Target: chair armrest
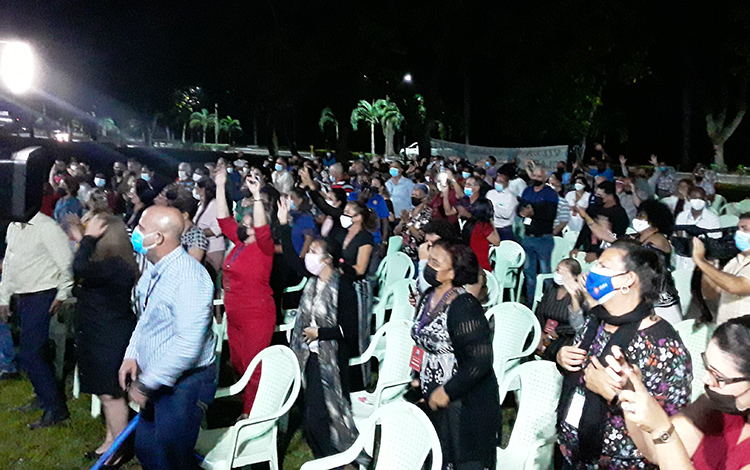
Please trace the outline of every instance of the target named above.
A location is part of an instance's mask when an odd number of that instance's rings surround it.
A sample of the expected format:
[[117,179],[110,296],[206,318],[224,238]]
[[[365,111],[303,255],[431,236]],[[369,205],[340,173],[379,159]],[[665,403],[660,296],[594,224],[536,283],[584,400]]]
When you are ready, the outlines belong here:
[[385,325],[383,325],[372,337],[369,345],[366,349],[361,356],[350,359],[349,364],[351,366],[360,365],[365,363],[375,356],[375,352],[378,348],[378,344],[381,340],[385,332]]
[[399,387],[407,385],[411,382],[411,379],[408,380],[395,382],[387,383],[376,391],[375,396],[375,404],[374,402],[375,410],[381,406],[382,395],[385,390],[388,389]]
[[327,470],[342,467],[354,461],[359,455],[363,447],[363,437],[366,433],[362,433],[349,449],[341,453],[326,457],[307,462],[303,464],[300,470]]
[[303,277],[303,279],[297,285],[284,288],[283,293],[284,294],[292,293],[297,292],[303,289],[305,286],[308,279],[307,277]]

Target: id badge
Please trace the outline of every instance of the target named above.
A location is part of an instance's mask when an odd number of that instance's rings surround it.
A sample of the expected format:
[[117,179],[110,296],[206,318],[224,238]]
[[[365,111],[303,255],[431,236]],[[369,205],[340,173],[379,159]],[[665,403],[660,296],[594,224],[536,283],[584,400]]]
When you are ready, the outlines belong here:
[[421,365],[423,360],[424,354],[424,350],[415,345],[413,348],[409,364],[411,369],[415,370],[417,372],[421,372]]
[[585,400],[585,396],[576,392],[571,400],[567,415],[566,416],[565,421],[569,424],[577,429],[579,426]]
[[532,221],[533,220],[529,217],[525,217],[523,220],[524,225],[531,225]]

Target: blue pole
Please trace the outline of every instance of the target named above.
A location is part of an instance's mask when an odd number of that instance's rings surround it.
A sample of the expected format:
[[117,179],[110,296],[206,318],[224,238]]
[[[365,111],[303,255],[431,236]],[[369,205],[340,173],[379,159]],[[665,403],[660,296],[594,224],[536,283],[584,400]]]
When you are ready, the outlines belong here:
[[131,420],[127,426],[115,439],[108,450],[100,457],[91,469],[92,470],[100,470],[101,468],[107,461],[118,449],[128,437],[136,427],[140,418],[140,413]]

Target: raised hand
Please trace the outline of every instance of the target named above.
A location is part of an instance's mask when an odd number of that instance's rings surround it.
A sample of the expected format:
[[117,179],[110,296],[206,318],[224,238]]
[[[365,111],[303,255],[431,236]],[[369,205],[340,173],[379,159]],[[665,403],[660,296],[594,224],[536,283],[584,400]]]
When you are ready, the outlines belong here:
[[623,155],[621,155],[619,156],[619,160],[622,166],[626,165],[627,161],[627,158]]
[[226,166],[224,162],[219,162],[216,166],[214,173],[214,181],[217,187],[223,187],[226,185],[227,175],[227,171]]
[[303,188],[313,188],[313,183],[309,168],[305,167],[299,171],[299,175],[303,186]]
[[280,225],[285,225],[288,223],[290,208],[290,197],[286,196],[279,199],[278,204],[278,210],[277,214]]
[[260,199],[260,182],[255,178],[251,176],[251,177],[246,178],[246,185],[252,194],[254,199]]
[[106,231],[107,227],[106,221],[100,217],[95,217],[89,221],[86,227],[85,234],[87,236],[91,236],[97,239],[103,236]]
[[659,166],[658,165],[658,159],[656,155],[652,154],[650,157],[650,163],[655,167]]

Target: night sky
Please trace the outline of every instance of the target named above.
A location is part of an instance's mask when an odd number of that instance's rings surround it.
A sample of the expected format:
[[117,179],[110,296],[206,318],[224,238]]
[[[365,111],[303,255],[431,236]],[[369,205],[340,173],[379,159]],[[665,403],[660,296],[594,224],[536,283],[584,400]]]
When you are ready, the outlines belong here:
[[[731,22],[746,18],[742,2],[729,2],[708,12],[638,0],[618,4],[588,1],[503,3],[497,2],[445,1],[376,2],[314,1],[199,2],[109,1],[74,0],[37,2],[5,0],[0,4],[0,39],[18,38],[31,42],[44,61],[37,86],[46,94],[24,98],[24,104],[39,111],[41,104],[64,103],[121,121],[134,117],[142,119],[169,109],[173,89],[198,85],[206,91],[204,106],[213,111],[213,102],[219,102],[220,114],[241,119],[245,133],[241,140],[249,141],[253,115],[258,116],[260,144],[268,144],[271,127],[276,127],[282,146],[295,137],[300,148],[324,143],[316,124],[322,108],[331,105],[343,126],[358,99],[424,95],[429,115],[452,126],[451,140],[462,141],[464,86],[470,84],[471,143],[494,146],[575,145],[581,138],[559,129],[558,123],[572,114],[568,108],[571,77],[594,78],[605,69],[608,77],[602,92],[605,111],[619,115],[627,130],[626,143],[608,135],[610,154],[624,152],[644,164],[652,152],[677,165],[682,157],[685,90],[691,90],[690,155],[692,161],[710,161],[711,154],[698,94],[709,85],[701,79],[717,45],[731,51],[750,47],[740,40],[747,31]],[[750,149],[750,124],[746,121],[727,144],[728,164],[742,163]],[[349,136],[349,148],[361,151],[370,147],[366,130]],[[618,70],[636,62],[646,73]],[[407,71],[415,78],[410,86],[399,81]],[[407,144],[415,140],[408,130]]]

